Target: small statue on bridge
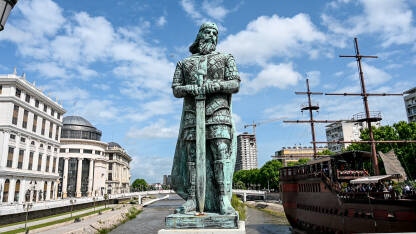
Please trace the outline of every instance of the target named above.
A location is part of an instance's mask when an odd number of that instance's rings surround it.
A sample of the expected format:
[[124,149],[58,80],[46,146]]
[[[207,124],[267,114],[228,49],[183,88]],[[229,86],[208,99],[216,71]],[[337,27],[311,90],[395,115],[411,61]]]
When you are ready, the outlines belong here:
[[[192,55],[177,63],[172,85],[173,93],[175,97],[184,99],[180,128],[174,158],[172,172],[172,187],[186,202],[175,211],[176,215],[166,217],[166,226],[173,228],[185,228],[186,225],[179,227],[177,223],[171,225],[170,217],[187,217],[196,216],[200,217],[205,216],[212,219],[212,215],[219,217],[219,223],[212,226],[219,228],[235,228],[238,221],[238,216],[231,205],[232,187],[232,181],[236,157],[236,137],[231,108],[231,95],[238,92],[240,85],[240,79],[233,56],[229,54],[220,53],[215,51],[218,39],[218,29],[215,23],[203,23],[200,28],[195,41],[189,48]],[[224,217],[232,217],[230,224],[225,224]],[[207,224],[195,224],[195,227],[208,227]]]

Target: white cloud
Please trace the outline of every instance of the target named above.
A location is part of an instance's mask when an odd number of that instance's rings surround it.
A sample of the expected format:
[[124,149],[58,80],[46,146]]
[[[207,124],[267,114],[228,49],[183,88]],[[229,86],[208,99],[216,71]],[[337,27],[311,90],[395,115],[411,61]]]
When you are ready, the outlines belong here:
[[[362,69],[364,74],[365,80],[365,84],[370,86],[374,86],[382,84],[388,81],[392,78],[392,76],[386,72],[374,66],[367,64],[369,63],[362,62]],[[351,76],[353,80],[358,80],[359,78],[357,72],[356,73],[357,65],[355,62],[348,63],[348,67],[352,68],[355,72],[355,74]]]
[[177,112],[179,108],[178,102],[175,102],[172,97],[164,96],[163,96],[158,99],[157,99],[140,104],[137,109],[133,109],[129,110],[129,114],[125,117],[128,119],[136,121],[143,121],[155,116],[160,116],[169,114]]
[[[363,11],[360,15],[353,15],[345,19],[339,19],[328,14],[323,14],[322,17],[323,22],[331,32],[339,35],[343,35],[347,37],[353,37],[362,34],[379,34],[381,38],[383,47],[386,47],[395,44],[404,44],[413,43],[416,39],[416,30],[413,24],[413,16],[412,11],[405,0],[360,0],[359,2]],[[349,1],[344,2],[348,3]]]
[[167,22],[166,18],[164,17],[166,16],[161,16],[157,19],[156,24],[161,27],[165,25]]
[[[308,15],[304,14],[299,14],[291,18],[282,17],[275,15],[270,17],[266,16],[261,16],[247,25],[246,29],[235,34],[227,36],[227,38],[218,45],[218,49],[232,54],[236,57],[237,63],[246,64],[264,64],[270,59],[274,57],[293,57],[305,53],[309,53],[314,47],[314,43],[323,43],[326,39],[325,34],[319,31],[311,21]],[[309,56],[316,57],[316,50]]]
[[106,84],[98,83],[94,83],[93,86],[94,88],[99,89],[105,91],[110,89],[110,86]]
[[202,4],[202,7],[208,15],[214,19],[219,21],[223,21],[223,20],[230,11],[220,4],[223,2],[219,0],[210,1],[206,0],[204,0]]
[[133,127],[128,131],[127,136],[128,138],[141,139],[147,139],[168,138],[176,138],[178,135],[179,130],[179,126],[178,125],[166,126],[166,121],[164,120],[160,120],[148,126],[146,126],[142,128],[137,128]]
[[173,161],[173,157],[149,156],[132,156],[133,159],[130,165],[131,166],[132,182],[137,178],[143,178],[149,183],[162,182],[163,177],[161,176],[171,174],[171,170]]
[[243,94],[255,94],[260,90],[266,88],[277,88],[284,89],[289,86],[293,86],[297,84],[300,79],[302,78],[301,74],[300,74],[293,69],[293,63],[281,63],[277,65],[271,64],[266,65],[263,69],[254,79],[250,80],[244,80],[241,92]]
[[320,75],[321,75],[320,71],[310,71],[306,73],[306,75],[310,82],[308,83],[310,83],[310,87],[314,87],[318,85],[319,85],[320,81]]
[[92,121],[101,122],[106,122],[110,120],[115,121],[119,121],[123,120],[123,114],[125,114],[120,107],[110,100],[96,99],[74,99],[72,108],[67,106],[68,114],[82,116],[87,119]]

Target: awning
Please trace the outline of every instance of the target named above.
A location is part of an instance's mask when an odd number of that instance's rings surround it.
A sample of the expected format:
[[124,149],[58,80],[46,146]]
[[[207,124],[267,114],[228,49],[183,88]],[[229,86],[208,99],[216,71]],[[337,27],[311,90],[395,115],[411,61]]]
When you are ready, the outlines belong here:
[[394,176],[392,175],[381,175],[379,176],[373,176],[363,177],[353,180],[350,181],[351,184],[365,184],[376,183],[382,180],[385,180],[390,178]]

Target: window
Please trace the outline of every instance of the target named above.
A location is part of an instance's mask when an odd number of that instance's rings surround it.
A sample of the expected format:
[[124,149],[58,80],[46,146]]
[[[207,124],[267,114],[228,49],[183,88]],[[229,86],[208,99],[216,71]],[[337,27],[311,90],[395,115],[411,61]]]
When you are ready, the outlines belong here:
[[18,114],[19,110],[19,106],[15,105],[14,104],[13,116],[12,120],[12,124],[17,125]]
[[42,121],[42,125],[41,134],[44,135],[45,133],[45,131],[46,119],[43,119]]
[[10,139],[15,140],[16,136],[17,135],[11,134],[10,135]]
[[30,152],[29,159],[28,170],[32,170],[33,166],[33,162],[34,152]]
[[46,163],[46,170],[44,171],[49,172],[50,172],[50,156],[47,156]]
[[88,154],[92,154],[92,150],[86,149],[85,150],[84,148],[83,153]]
[[39,154],[38,159],[38,165],[37,170],[40,171],[41,171],[42,161],[42,154]]
[[101,152],[96,150],[95,153],[96,155],[100,155]]
[[110,163],[109,166],[109,170],[112,170],[113,166],[113,163]]
[[112,173],[108,173],[108,180],[111,181],[112,181]]
[[39,100],[36,99],[35,102],[35,107],[39,107]]
[[57,113],[57,119],[60,119],[61,114],[59,113]]
[[55,156],[53,159],[53,167],[52,165],[53,169],[53,172],[56,173],[56,162],[57,158]]
[[9,148],[8,153],[7,164],[6,166],[10,168],[12,167],[13,160],[14,148],[10,147]]
[[110,153],[109,156],[109,160],[113,160],[113,153]]
[[71,149],[70,147],[69,152],[70,153],[80,153],[80,149],[72,149],[74,148]]
[[65,153],[66,151],[66,149],[65,148],[61,148],[59,152],[61,153]]
[[50,123],[49,126],[49,138],[52,138],[53,130],[53,123],[52,122],[48,122]]
[[35,115],[34,114],[32,129],[33,132],[36,132],[37,126],[37,117],[39,116]]
[[21,149],[19,151],[18,165],[17,167],[18,169],[22,169],[23,167],[23,163],[24,151],[25,150]]
[[24,114],[23,118],[22,127],[26,129],[27,127],[28,112],[27,110],[24,110]]
[[30,103],[30,95],[26,93],[25,100],[27,103]]
[[15,96],[20,98],[21,94],[21,90],[17,88],[16,89]]
[[39,144],[41,145],[38,147],[43,148],[43,144]]
[[0,94],[2,94],[2,85],[0,85]]
[[54,148],[54,152],[57,152],[57,148]]
[[22,137],[21,136],[20,141],[23,143],[25,143],[26,138]]
[[20,187],[20,180],[17,180],[15,186],[14,202],[18,202],[19,201]]
[[4,186],[3,193],[3,200],[1,201],[5,202],[9,202],[8,201],[9,187],[10,183],[9,179],[6,179]]
[[48,150],[51,150],[51,146],[49,144],[47,147]]
[[59,137],[59,132],[60,128],[57,124],[56,126],[55,139],[57,142]]
[[45,103],[44,106],[43,111],[46,112],[47,112],[47,105]]
[[51,109],[51,116],[54,116],[55,112],[55,110],[53,109]]

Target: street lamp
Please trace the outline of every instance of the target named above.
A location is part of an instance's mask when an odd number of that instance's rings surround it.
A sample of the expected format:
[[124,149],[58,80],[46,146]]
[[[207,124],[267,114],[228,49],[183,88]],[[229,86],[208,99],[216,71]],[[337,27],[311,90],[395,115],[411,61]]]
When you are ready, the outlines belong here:
[[18,0],[0,0],[0,31],[2,31],[3,30],[9,15],[13,7],[14,7]]
[[29,233],[29,230],[27,228],[27,222],[29,209],[32,208],[33,204],[31,203],[24,203],[23,205],[23,209],[26,209],[26,215],[25,222],[25,226],[24,230],[25,228],[25,233]]
[[72,219],[73,207],[74,203],[76,203],[76,199],[72,199],[70,200],[71,206],[71,216],[70,216]]

